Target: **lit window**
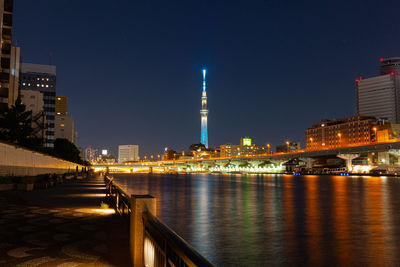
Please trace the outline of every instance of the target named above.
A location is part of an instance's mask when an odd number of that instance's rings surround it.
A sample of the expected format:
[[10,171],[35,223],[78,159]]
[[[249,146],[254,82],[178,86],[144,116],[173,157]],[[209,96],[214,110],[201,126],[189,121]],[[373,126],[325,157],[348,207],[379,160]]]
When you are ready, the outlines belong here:
[[60,115],[60,112],[57,112],[57,115]]
[[23,83],[24,86],[27,84]]
[[44,81],[44,78],[42,78],[42,81]]
[[49,81],[49,78],[47,78],[46,81]]
[[64,124],[59,125],[62,127],[64,127]]
[[32,84],[28,83],[28,87],[29,86]]
[[40,85],[43,87],[44,87],[44,84]]
[[37,78],[37,80],[40,80],[40,78]]
[[46,89],[47,88],[50,86],[46,85]]
[[60,96],[58,99],[57,97],[57,100],[61,100]]
[[37,88],[38,87],[41,85],[37,84]]

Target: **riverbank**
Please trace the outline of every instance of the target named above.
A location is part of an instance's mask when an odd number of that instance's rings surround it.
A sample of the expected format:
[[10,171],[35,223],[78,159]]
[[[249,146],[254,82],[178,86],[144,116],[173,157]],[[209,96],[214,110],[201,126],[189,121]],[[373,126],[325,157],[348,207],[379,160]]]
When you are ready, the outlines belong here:
[[0,196],[0,253],[0,266],[35,266],[39,264],[46,264],[46,266],[77,266],[81,264],[88,266],[130,266],[129,245],[129,226],[110,209],[101,209],[101,203],[105,201],[105,186],[102,178],[96,177],[90,177],[84,180],[70,180],[49,189],[40,189],[29,192],[17,191],[2,192]]

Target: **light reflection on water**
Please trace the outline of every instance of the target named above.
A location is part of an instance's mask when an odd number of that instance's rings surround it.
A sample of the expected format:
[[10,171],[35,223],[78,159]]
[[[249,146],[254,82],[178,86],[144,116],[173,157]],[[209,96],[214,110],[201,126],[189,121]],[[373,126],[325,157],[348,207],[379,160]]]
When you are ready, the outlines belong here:
[[143,174],[127,175],[114,175],[117,182],[130,194],[150,194],[157,197],[157,216],[186,240],[209,260],[218,266],[312,265],[343,266],[352,265],[400,265],[400,178],[323,176],[259,175],[242,176],[238,175],[147,175]]

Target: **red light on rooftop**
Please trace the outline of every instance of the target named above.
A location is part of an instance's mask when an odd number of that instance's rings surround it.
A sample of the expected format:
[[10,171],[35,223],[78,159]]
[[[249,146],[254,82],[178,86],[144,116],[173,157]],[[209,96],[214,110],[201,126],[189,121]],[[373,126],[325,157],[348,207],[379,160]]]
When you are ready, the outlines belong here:
[[359,80],[357,79],[354,81],[359,82]]
[[361,82],[362,78],[361,76],[359,80],[360,80]]
[[389,74],[393,75],[396,73],[392,72]]
[[384,59],[382,58],[380,58],[381,63]]

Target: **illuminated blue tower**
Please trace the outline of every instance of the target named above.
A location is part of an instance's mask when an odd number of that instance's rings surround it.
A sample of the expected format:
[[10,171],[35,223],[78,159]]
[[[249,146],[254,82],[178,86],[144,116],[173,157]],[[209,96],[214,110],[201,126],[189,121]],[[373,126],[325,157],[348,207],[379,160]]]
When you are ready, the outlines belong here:
[[207,149],[208,147],[208,132],[207,127],[208,113],[207,104],[206,85],[206,69],[204,69],[202,70],[203,74],[203,85],[202,98],[202,103],[200,112],[201,116],[201,142]]

